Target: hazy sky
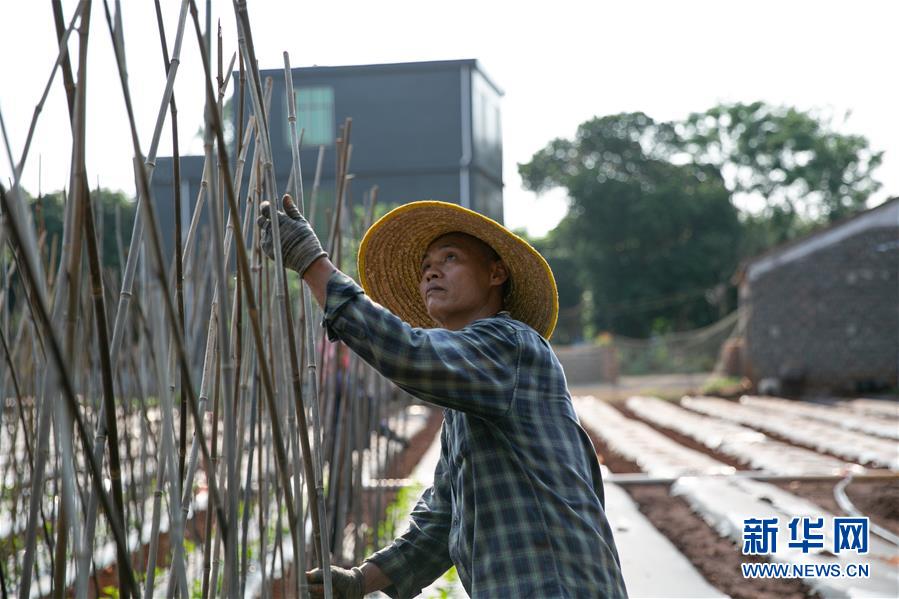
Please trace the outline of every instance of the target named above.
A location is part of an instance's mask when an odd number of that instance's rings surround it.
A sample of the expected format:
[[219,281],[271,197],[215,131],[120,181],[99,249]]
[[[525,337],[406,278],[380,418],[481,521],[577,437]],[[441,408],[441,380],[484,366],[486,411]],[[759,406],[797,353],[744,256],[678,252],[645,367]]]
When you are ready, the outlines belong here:
[[[552,192],[541,197],[522,190],[516,167],[555,137],[571,137],[578,124],[593,116],[640,110],[659,120],[676,119],[723,101],[767,101],[833,113],[842,131],[866,135],[875,149],[887,151],[877,176],[885,185],[872,204],[899,193],[899,79],[897,75],[899,2],[708,1],[650,2],[498,2],[459,0],[454,2],[370,1],[345,0],[341,2],[248,2],[257,55],[263,68],[281,68],[283,50],[289,50],[293,66],[333,65],[476,58],[505,93],[502,103],[506,225],[538,235],[552,228],[565,213],[565,193]],[[0,37],[0,105],[17,161],[20,155],[34,108],[45,85],[57,52],[50,2],[3,3],[4,34]],[[88,67],[88,134],[87,165],[91,182],[133,193],[130,138],[102,3],[94,1]],[[123,0],[129,74],[142,146],[147,151],[165,79],[152,1]],[[37,192],[39,156],[43,191],[67,186],[71,145],[64,92],[58,75],[40,119],[23,178],[25,189]],[[176,88],[182,154],[203,151],[193,136],[202,122],[204,91],[196,39],[189,21]],[[237,48],[232,2],[213,1],[213,15],[222,20],[226,61]],[[162,1],[170,48],[181,1]],[[170,128],[166,124],[159,155],[171,155]],[[0,159],[0,176],[6,182],[12,171],[4,150]],[[73,35],[69,50],[77,56],[77,35]],[[78,2],[62,2],[69,16]]]

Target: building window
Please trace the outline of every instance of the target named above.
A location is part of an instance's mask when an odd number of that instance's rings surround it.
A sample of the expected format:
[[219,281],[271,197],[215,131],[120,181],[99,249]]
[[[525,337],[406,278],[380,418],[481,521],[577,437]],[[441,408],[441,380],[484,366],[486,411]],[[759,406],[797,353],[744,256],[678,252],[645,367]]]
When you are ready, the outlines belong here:
[[[303,147],[328,146],[334,144],[334,93],[332,88],[321,86],[296,88],[295,94],[298,136],[303,131]],[[288,131],[287,139],[291,139]]]

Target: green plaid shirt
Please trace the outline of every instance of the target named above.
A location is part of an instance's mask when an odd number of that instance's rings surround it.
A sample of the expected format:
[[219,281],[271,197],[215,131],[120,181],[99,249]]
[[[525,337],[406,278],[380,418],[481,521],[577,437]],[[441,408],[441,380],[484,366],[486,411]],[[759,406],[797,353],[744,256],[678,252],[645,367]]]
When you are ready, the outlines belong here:
[[413,597],[454,565],[465,589],[473,598],[548,598],[627,597],[616,547],[604,510],[603,484],[595,452],[573,409],[562,368],[548,342],[530,327],[502,312],[493,317],[479,319],[458,331],[413,328],[369,298],[349,277],[338,272],[329,279],[324,320],[331,340],[339,338],[375,369],[417,398],[445,408],[441,440],[441,454],[433,485],[425,491],[412,512],[410,528],[392,544],[369,557],[394,583],[385,591],[392,597]]

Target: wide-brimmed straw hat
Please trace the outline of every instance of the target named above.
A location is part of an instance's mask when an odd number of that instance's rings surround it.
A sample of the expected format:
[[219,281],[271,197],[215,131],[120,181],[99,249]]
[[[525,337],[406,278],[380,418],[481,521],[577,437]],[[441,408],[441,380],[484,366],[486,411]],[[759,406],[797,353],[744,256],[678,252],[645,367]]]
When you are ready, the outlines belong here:
[[440,236],[453,232],[467,233],[487,243],[502,259],[510,275],[510,282],[503,309],[508,310],[512,317],[529,325],[548,340],[555,328],[559,308],[557,288],[551,269],[544,258],[527,242],[490,218],[455,204],[438,201],[419,201],[403,205],[389,212],[372,225],[361,241],[358,254],[358,274],[367,295],[413,326],[431,328],[437,326],[427,312],[419,291],[421,261],[429,245]]

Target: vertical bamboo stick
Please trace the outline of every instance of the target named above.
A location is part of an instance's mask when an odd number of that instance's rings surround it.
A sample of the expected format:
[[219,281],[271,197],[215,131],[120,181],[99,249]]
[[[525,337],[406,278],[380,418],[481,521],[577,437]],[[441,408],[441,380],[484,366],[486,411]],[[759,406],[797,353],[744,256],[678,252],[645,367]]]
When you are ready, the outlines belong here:
[[[171,334],[178,358],[183,365],[188,363],[184,341],[177,323],[177,316],[173,305],[171,293],[165,272],[165,267],[155,209],[152,200],[142,203],[149,233],[147,244],[153,258],[154,274],[162,289],[161,297],[166,319],[171,326]],[[145,197],[150,198],[150,193],[147,172],[140,166],[142,154],[137,134],[134,115],[124,62],[123,51],[119,44],[114,44],[114,51],[119,72],[135,157],[135,170],[137,174],[140,191]],[[184,368],[189,377],[184,387],[189,395],[189,407],[200,438],[200,445],[206,459],[209,459],[202,428],[202,419],[198,412],[197,402],[190,376],[189,368]],[[209,483],[210,493],[214,496],[219,495],[214,476],[210,474]],[[218,509],[217,514],[223,529],[228,528],[223,510]],[[176,509],[173,513],[176,534],[180,516]],[[177,490],[178,486],[176,478],[172,490]],[[110,27],[111,36],[115,39],[115,35]],[[162,399],[166,398],[165,388]],[[175,497],[179,497],[180,493],[175,493]],[[162,379],[163,386],[166,379]],[[220,506],[222,502],[215,502]]]
[[[304,444],[304,460],[307,465],[307,484],[310,488],[309,503],[312,516],[313,532],[319,552],[320,564],[324,574],[324,591],[327,598],[331,595],[330,546],[326,529],[322,526],[326,519],[323,487],[320,414],[316,382],[314,337],[311,324],[311,301],[308,287],[302,283],[302,318],[304,322],[304,336],[302,350],[304,364],[309,370],[308,387],[310,391],[308,398],[304,395],[304,408],[298,411],[302,416],[300,425],[301,441],[307,433],[308,428],[305,424],[305,409],[311,409],[313,424],[313,442],[310,455],[306,453],[310,448],[307,440]],[[299,147],[296,137],[296,120],[294,115],[291,129],[292,153],[294,160],[295,179],[302,182],[302,174],[299,158]],[[289,56],[285,53],[286,86],[290,91],[289,114],[294,113],[293,84]],[[297,199],[300,211],[305,212],[305,205],[300,182],[297,189]],[[315,486],[315,493],[311,493],[311,485]],[[296,364],[295,357],[291,357],[291,363]]]
[[[47,308],[45,290],[43,286],[45,279],[36,275],[37,258],[33,253],[25,251],[26,259],[23,265],[26,282],[37,299],[35,303],[40,324],[46,338],[52,361],[58,376],[70,417],[74,419],[77,431],[82,444],[93,484],[98,489],[101,504],[109,520],[115,541],[118,547],[122,548],[126,546],[122,524],[118,519],[107,494],[102,487],[102,477],[99,466],[90,451],[90,442],[86,427],[78,410],[78,404],[68,366],[57,338],[50,314]],[[14,243],[20,248],[26,248],[16,204],[10,201],[4,186],[0,183],[0,203],[10,216],[7,225]],[[120,574],[132,590],[137,590],[130,564],[126,563]],[[30,590],[30,577],[25,577],[19,590],[21,599],[28,599]],[[28,565],[27,573],[33,566],[33,556]],[[34,520],[30,514],[30,521]]]
[[[138,250],[143,236],[143,222],[141,203],[148,201],[139,194],[138,197],[127,261],[123,272],[122,285],[109,350],[113,367],[120,352],[120,347],[124,334],[126,318],[133,293],[133,282],[139,254]],[[183,0],[172,58],[169,62],[166,84],[157,118],[146,166],[150,179],[155,168],[155,156],[165,119],[166,109],[173,94],[174,83],[180,61],[180,53],[186,19],[187,0]],[[82,544],[89,557],[93,541],[96,518],[96,497],[93,492],[89,500],[85,524],[85,533]],[[94,454],[98,461],[102,460],[105,439],[99,434],[95,444]],[[113,35],[115,49],[120,46]],[[105,421],[102,413],[99,421]]]
[[[249,269],[245,245],[242,238],[238,238],[237,249],[237,264],[242,271],[241,282],[244,290],[257,353],[263,355],[262,339],[255,300],[249,285]],[[284,492],[288,495],[287,507],[292,536],[296,538],[296,522],[294,511],[292,493],[289,486],[288,464],[283,442],[283,436],[278,419],[272,419],[272,430],[275,437],[275,447],[278,460],[278,468],[284,488]],[[220,117],[217,111],[207,111],[207,116],[211,118],[211,127],[215,133],[220,162],[225,170],[226,179],[230,179],[228,171],[230,170]],[[260,360],[259,364],[267,399],[271,407],[275,408],[275,399],[272,381],[265,360]],[[208,57],[202,54],[206,78],[205,82],[208,102],[212,101],[213,95]],[[232,218],[238,219],[237,205],[233,188],[229,184],[226,188],[226,194]],[[195,2],[191,0],[191,13],[198,41],[202,44],[202,35],[200,31]],[[264,125],[260,130],[265,131]]]

